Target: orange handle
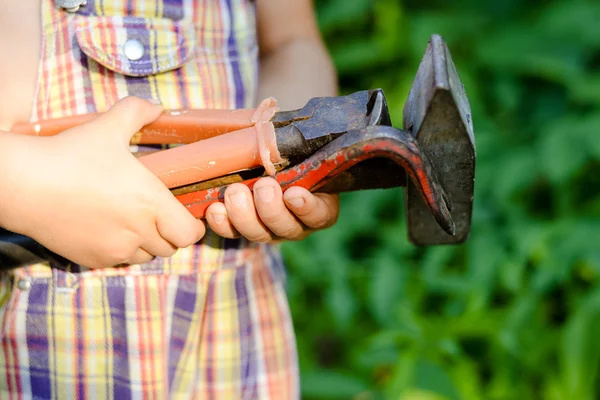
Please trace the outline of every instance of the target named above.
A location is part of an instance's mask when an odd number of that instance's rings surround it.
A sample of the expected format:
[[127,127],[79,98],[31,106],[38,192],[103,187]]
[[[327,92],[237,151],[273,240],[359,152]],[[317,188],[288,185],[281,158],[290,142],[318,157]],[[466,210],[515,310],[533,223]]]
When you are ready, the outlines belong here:
[[[142,128],[131,140],[131,144],[184,144],[186,145],[141,156],[137,159],[160,179],[169,189],[203,181],[246,169],[263,166],[269,175],[275,175],[275,164],[283,161],[278,151],[275,130],[271,120],[277,111],[276,102],[273,98],[266,98],[254,109],[222,110],[177,110],[165,111],[152,123]],[[18,124],[10,130],[16,133],[41,136],[55,135],[65,130],[89,122],[100,114],[95,113],[62,118],[31,124]]]
[[182,146],[138,157],[139,161],[154,174],[170,189],[219,177],[242,170],[249,169],[271,163],[278,163],[282,161],[277,148],[275,132],[271,125],[267,132],[265,143],[268,148],[268,152],[261,152],[259,145],[260,136],[256,126]]
[[139,157],[138,160],[157,176],[169,188],[173,188],[199,182],[218,177],[234,172],[263,165],[270,176],[275,174],[275,164],[283,161],[278,150],[275,129],[271,120],[276,111],[275,101],[270,98],[262,101],[249,119],[254,125],[227,134]]
[[[155,121],[141,129],[131,140],[131,144],[187,144],[210,138],[252,126],[256,123],[252,119],[257,109],[218,110],[192,109],[190,110],[172,110],[164,111]],[[29,124],[17,124],[10,131],[17,133],[40,136],[53,136],[63,131],[90,121],[99,115],[98,113],[86,114],[66,117]]]

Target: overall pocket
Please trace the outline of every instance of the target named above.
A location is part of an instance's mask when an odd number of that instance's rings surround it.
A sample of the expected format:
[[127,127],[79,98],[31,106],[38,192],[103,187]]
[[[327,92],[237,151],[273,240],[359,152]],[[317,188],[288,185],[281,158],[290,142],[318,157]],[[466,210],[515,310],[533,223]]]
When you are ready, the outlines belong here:
[[77,16],[75,22],[75,34],[78,45],[86,55],[105,67],[113,71],[124,75],[138,77],[158,74],[177,69],[191,59],[196,48],[194,27],[167,19],[155,19],[132,17],[99,17]]

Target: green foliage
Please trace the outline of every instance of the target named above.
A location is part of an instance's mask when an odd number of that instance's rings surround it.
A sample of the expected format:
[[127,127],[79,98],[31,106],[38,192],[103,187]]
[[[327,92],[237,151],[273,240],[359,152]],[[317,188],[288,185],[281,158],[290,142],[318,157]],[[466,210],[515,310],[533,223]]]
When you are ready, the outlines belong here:
[[439,32],[447,41],[472,107],[477,146],[476,196],[471,237],[463,246],[416,248],[407,241],[401,189],[344,194],[339,224],[304,241],[283,245],[289,272],[289,293],[298,342],[305,399],[400,399],[404,400],[481,399],[600,399],[600,286],[600,25],[600,2],[595,0],[477,1],[324,0],[316,2],[322,31],[336,63],[343,92],[383,87],[395,125],[401,126],[402,110],[412,81],[430,35]]

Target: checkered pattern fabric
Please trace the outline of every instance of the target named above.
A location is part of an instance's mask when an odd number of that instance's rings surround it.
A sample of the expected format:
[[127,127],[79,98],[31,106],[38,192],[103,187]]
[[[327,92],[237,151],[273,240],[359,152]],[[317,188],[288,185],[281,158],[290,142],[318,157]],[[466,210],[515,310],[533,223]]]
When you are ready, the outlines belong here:
[[[38,264],[0,274],[0,399],[92,398],[107,399],[189,399],[276,399],[297,398],[299,389],[295,341],[283,284],[284,272],[278,249],[241,240],[225,240],[210,232],[200,244],[178,251],[173,257],[123,268],[92,270],[78,267],[65,271]],[[32,121],[105,110],[125,95],[157,99],[167,108],[248,108],[255,104],[258,62],[254,6],[250,0],[89,0],[76,14],[60,9],[52,0],[42,0],[43,40],[37,90]],[[126,42],[134,39],[143,45],[142,57],[127,57]]]

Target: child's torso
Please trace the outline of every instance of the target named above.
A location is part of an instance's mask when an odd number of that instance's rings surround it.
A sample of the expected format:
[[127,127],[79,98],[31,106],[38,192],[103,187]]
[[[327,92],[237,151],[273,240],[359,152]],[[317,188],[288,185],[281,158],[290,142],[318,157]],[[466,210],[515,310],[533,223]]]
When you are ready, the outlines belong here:
[[[67,398],[94,396],[101,398],[296,398],[298,392],[297,363],[292,326],[282,283],[284,275],[280,255],[269,246],[252,244],[242,240],[225,240],[209,233],[200,245],[178,251],[173,257],[142,265],[98,270],[63,270],[42,264],[0,273],[0,397]],[[56,7],[78,0],[0,0],[0,128],[16,123],[105,110],[121,98],[130,95],[160,100],[166,108],[247,108],[255,102],[258,60],[253,3],[249,0],[90,0],[76,14]]]

